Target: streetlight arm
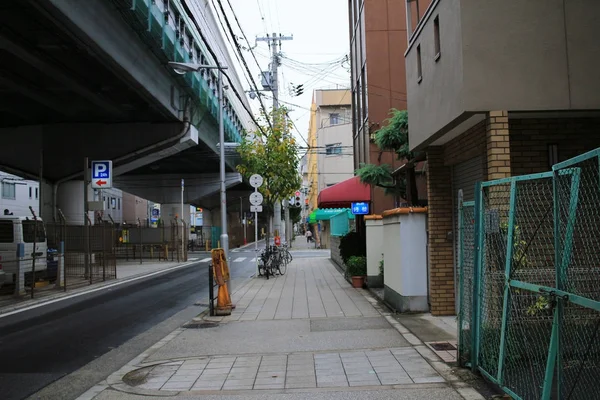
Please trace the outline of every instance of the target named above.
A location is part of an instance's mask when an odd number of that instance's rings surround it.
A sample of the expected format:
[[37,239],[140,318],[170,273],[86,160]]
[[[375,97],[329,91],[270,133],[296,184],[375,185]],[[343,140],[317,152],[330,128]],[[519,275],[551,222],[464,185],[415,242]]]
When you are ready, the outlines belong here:
[[168,62],[168,65],[175,69],[175,71],[179,73],[194,72],[198,71],[201,69],[215,69],[224,70],[229,68],[227,66],[213,65],[202,64],[190,63],[172,62]]

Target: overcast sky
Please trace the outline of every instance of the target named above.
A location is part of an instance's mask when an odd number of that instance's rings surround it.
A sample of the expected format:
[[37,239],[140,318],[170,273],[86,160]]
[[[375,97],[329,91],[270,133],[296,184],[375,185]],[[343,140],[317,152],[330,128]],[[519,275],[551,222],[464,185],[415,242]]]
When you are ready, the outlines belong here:
[[[307,139],[309,119],[309,110],[314,89],[329,88],[348,88],[350,83],[350,63],[341,61],[349,52],[347,0],[230,0],[243,30],[250,42],[251,46],[255,46],[255,38],[274,33],[293,36],[293,40],[282,42],[282,53],[284,57],[279,72],[279,100],[292,110],[290,114],[302,136]],[[266,42],[259,42],[253,50],[260,68],[249,51],[244,51],[244,57],[258,85],[260,86],[259,74],[261,70],[267,70],[270,60],[269,49]],[[226,1],[222,1],[236,35],[242,36]],[[239,64],[236,69],[246,90],[250,89],[245,69]],[[304,94],[300,96],[291,95],[289,90],[292,85],[304,84]],[[269,108],[272,103],[270,93],[265,93],[264,102]],[[259,111],[259,100],[250,100],[254,110]],[[232,59],[237,60],[234,49],[229,49]],[[240,44],[247,47],[244,39],[240,39]],[[220,9],[216,9],[216,15],[221,16]]]

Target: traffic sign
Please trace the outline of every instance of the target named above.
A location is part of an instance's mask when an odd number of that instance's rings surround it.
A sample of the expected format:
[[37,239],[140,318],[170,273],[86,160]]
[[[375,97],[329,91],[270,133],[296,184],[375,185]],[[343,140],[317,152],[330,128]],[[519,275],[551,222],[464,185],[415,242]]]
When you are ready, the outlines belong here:
[[250,207],[250,211],[253,212],[262,212],[263,210],[263,206],[261,205],[251,205]]
[[92,161],[91,166],[92,173],[91,180],[91,188],[97,189],[112,188],[112,161],[108,160],[103,161]]
[[255,192],[250,195],[249,200],[252,205],[257,205],[255,206],[261,205],[263,201],[263,197],[261,193],[257,192]]
[[254,188],[259,188],[263,183],[263,178],[262,176],[257,174],[253,174],[250,178],[249,181],[250,185]]

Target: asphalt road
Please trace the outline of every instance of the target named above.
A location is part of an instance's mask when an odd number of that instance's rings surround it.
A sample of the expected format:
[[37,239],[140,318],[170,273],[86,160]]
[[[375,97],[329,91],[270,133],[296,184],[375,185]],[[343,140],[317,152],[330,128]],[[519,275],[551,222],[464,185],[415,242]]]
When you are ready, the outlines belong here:
[[[30,310],[0,319],[0,398],[4,400],[23,399],[36,393],[35,399],[67,399],[74,398],[122,366],[179,326],[203,311],[206,307],[194,306],[197,301],[206,302],[208,295],[207,262],[198,263],[167,273]],[[242,262],[232,263],[233,287],[249,277],[255,271],[249,256]]]

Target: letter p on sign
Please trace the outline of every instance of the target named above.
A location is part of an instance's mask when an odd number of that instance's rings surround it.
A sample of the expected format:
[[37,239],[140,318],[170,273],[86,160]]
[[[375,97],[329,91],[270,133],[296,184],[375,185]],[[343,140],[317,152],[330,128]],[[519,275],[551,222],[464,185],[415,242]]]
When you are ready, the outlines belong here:
[[103,161],[92,161],[91,166],[92,173],[91,180],[91,187],[97,189],[112,188],[112,161],[108,160]]

